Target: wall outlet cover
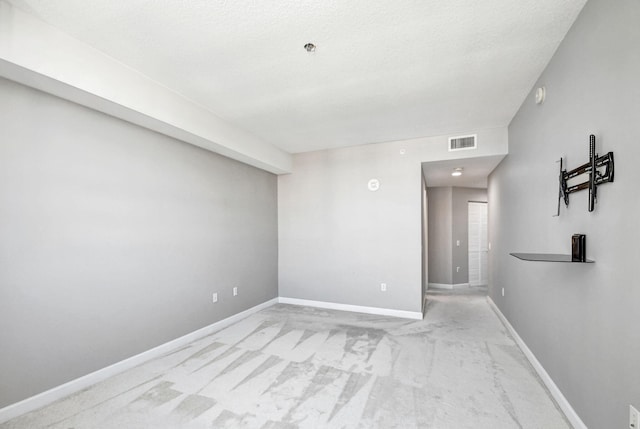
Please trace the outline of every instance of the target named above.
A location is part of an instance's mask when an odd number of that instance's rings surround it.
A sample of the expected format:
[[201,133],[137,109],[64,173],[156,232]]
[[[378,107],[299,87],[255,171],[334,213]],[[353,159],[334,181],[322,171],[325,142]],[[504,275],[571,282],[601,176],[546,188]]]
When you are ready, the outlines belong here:
[[215,303],[218,301],[218,295],[217,293],[213,293],[212,296],[212,302]]
[[238,288],[236,287],[234,287],[233,290],[233,296],[237,296],[238,292]]
[[386,292],[387,288],[387,284],[385,283],[381,283],[380,286],[382,292]]

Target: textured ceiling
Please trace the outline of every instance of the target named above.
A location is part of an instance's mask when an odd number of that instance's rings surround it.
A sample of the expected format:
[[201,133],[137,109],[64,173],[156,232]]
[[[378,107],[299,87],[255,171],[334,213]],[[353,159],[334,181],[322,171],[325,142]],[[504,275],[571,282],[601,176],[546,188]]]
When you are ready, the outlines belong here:
[[[421,0],[382,1],[372,0],[284,0],[276,2],[250,0],[119,0],[9,0],[15,6],[55,26],[203,106],[224,119],[287,151],[298,152],[507,126],[587,0]],[[302,45],[310,41],[318,45],[315,53],[307,53]]]

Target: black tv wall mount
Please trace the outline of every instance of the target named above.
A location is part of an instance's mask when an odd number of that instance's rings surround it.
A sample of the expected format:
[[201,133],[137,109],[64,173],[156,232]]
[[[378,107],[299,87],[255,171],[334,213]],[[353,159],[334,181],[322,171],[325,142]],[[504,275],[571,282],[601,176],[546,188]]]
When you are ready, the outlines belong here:
[[[562,198],[568,208],[570,194],[586,189],[589,191],[588,210],[590,212],[594,211],[597,200],[597,189],[600,184],[614,181],[614,162],[613,151],[601,156],[595,153],[595,135],[591,134],[589,138],[589,161],[586,163],[570,171],[563,170],[563,159],[559,159],[560,165],[558,205],[556,217],[560,215],[560,209]],[[583,174],[588,174],[588,180],[581,183],[569,186],[568,181]]]

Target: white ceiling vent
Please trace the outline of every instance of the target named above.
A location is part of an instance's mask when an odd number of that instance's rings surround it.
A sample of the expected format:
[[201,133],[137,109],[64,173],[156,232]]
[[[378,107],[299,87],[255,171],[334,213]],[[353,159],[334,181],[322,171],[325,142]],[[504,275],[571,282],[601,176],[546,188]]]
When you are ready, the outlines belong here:
[[449,151],[476,149],[477,147],[477,134],[469,135],[453,137],[449,137]]

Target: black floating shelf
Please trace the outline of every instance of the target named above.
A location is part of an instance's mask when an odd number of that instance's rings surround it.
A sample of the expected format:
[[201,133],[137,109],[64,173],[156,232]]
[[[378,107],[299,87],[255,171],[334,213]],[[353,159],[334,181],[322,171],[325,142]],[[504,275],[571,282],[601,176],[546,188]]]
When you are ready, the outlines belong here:
[[557,262],[580,263],[594,263],[595,261],[587,259],[586,261],[573,261],[571,255],[567,254],[553,254],[531,253],[511,253],[509,254],[519,259],[527,261],[550,262]]

